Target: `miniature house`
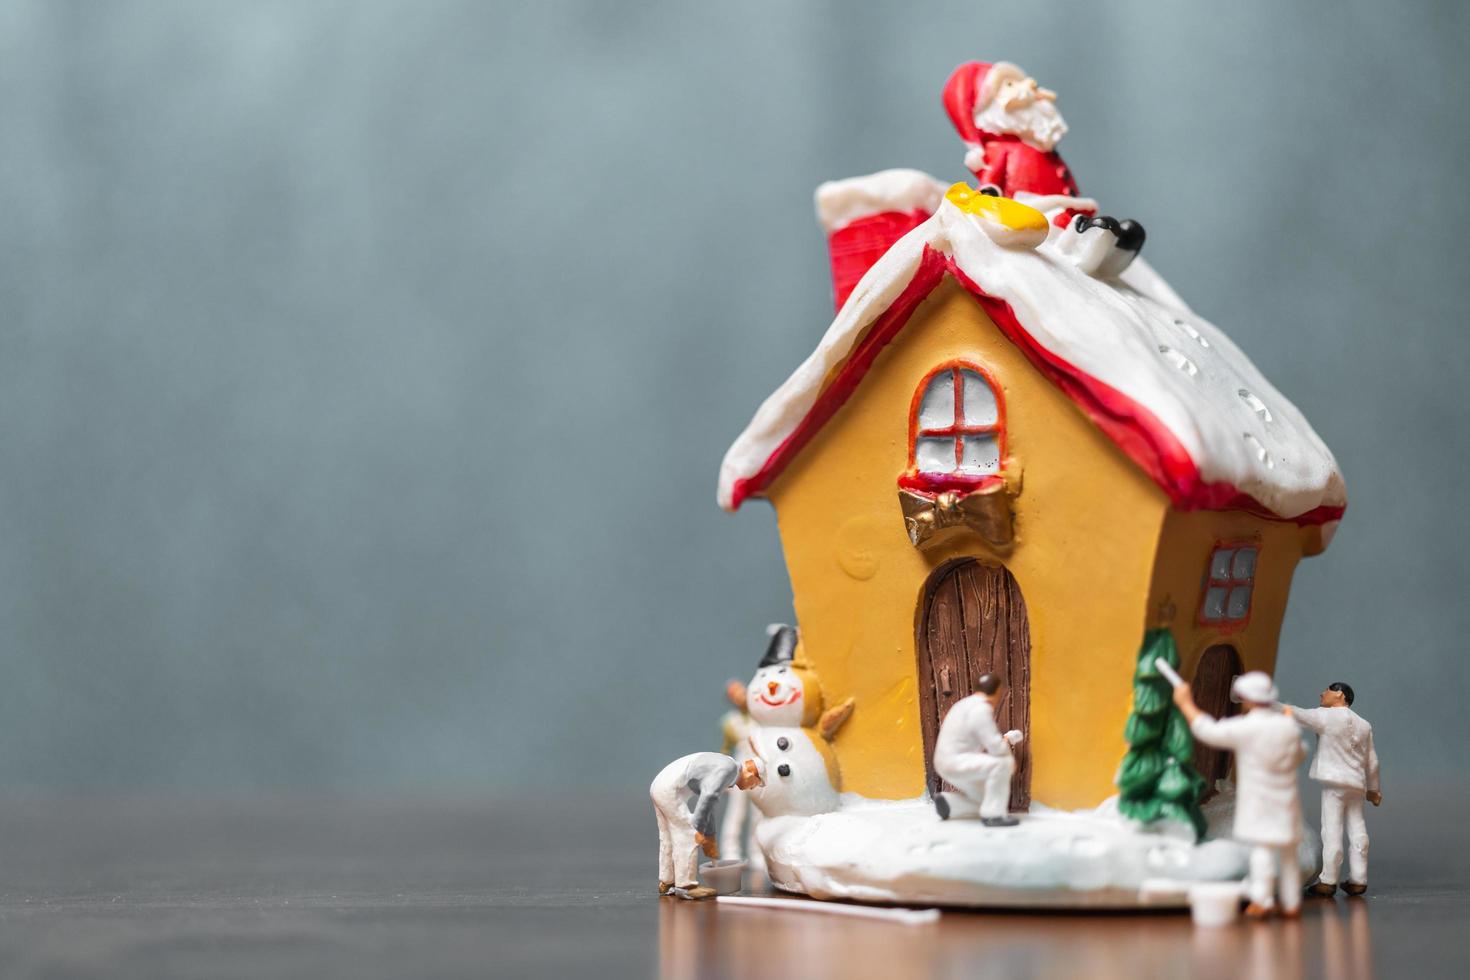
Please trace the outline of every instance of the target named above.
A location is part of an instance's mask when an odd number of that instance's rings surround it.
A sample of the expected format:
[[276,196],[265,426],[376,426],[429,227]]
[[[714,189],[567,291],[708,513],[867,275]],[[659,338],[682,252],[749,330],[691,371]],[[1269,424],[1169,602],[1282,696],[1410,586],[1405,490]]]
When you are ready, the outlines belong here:
[[[1296,562],[1325,549],[1345,508],[1345,488],[1333,456],[1300,413],[1221,331],[1191,311],[1141,259],[1114,279],[1091,274],[1067,256],[1042,198],[1027,205],[991,197],[983,214],[968,206],[968,192],[913,171],[888,171],[821,187],[817,207],[829,239],[840,311],[813,352],[763,405],[724,457],[718,502],[731,511],[754,495],[775,506],[805,659],[818,674],[827,702],[855,697],[857,710],[833,743],[844,789],[870,798],[905,799],[937,788],[927,763],[941,717],[985,671],[1003,674],[1008,690],[999,721],[1025,731],[1012,790],[1013,808],[1036,802],[1067,809],[1093,806],[1113,794],[1139,644],[1148,628],[1169,626],[1202,708],[1229,715],[1228,682],[1245,668],[1271,671]],[[1201,750],[1195,763],[1211,780],[1228,772],[1229,760]]]

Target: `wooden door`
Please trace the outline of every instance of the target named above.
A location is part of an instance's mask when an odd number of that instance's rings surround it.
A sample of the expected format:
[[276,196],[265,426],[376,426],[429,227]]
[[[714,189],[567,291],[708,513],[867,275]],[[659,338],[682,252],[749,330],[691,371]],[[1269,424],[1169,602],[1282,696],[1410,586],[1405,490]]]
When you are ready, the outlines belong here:
[[1001,732],[1017,728],[1028,736],[1013,752],[1017,761],[1011,789],[1010,808],[1018,812],[1030,808],[1029,675],[1030,637],[1025,603],[1014,577],[1004,567],[967,560],[941,567],[929,578],[918,627],[917,646],[921,720],[928,787],[931,793],[953,788],[933,774],[932,753],[940,723],[952,704],[973,693],[976,680],[985,673],[997,674],[1005,685],[996,720]]
[[[1243,672],[1242,661],[1237,651],[1231,645],[1217,645],[1207,648],[1196,668],[1191,684],[1193,696],[1198,706],[1207,713],[1216,718],[1230,717],[1239,713],[1241,706],[1230,699],[1230,689],[1234,679]],[[1207,746],[1196,740],[1193,755],[1193,766],[1207,780],[1206,798],[1214,794],[1216,781],[1229,775],[1233,755],[1227,750]]]

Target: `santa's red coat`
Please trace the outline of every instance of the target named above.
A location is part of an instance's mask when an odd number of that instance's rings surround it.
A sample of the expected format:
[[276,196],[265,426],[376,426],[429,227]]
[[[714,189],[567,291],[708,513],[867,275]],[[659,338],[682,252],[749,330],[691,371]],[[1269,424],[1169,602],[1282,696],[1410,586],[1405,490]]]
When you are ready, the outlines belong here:
[[1015,135],[981,133],[981,144],[985,152],[983,168],[974,172],[979,182],[995,184],[1005,197],[1013,197],[1016,192],[1023,191],[1039,195],[1056,195],[1079,196],[1077,186],[1068,167],[1057,152],[1040,150],[1028,144]]

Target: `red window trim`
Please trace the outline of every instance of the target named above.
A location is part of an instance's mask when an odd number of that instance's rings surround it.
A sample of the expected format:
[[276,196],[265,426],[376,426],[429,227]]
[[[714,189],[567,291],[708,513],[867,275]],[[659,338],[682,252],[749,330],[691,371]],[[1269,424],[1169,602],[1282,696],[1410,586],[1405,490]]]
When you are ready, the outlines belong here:
[[[1224,634],[1233,633],[1243,630],[1249,625],[1254,607],[1255,594],[1259,576],[1262,542],[1257,539],[1216,540],[1208,552],[1196,620],[1199,626]],[[1251,587],[1250,601],[1244,617],[1240,619],[1207,619],[1205,610],[1209,589],[1214,586],[1227,588],[1226,601],[1228,605],[1230,588],[1247,584]],[[1229,578],[1223,579],[1212,578],[1213,559],[1217,552],[1224,549],[1236,550],[1249,547],[1256,551],[1256,563],[1250,580]],[[1234,558],[1232,554],[1231,563],[1233,568]]]
[[[1006,458],[1005,403],[1001,388],[989,370],[973,361],[954,359],[941,364],[929,372],[917,387],[910,402],[908,469],[898,480],[901,487],[928,492],[941,492],[951,490],[969,492],[990,486],[1001,481],[999,474],[922,473],[918,470],[916,460],[917,439],[921,437],[948,437],[954,440],[956,468],[961,465],[963,458],[963,436],[994,434],[1002,467]],[[925,393],[936,377],[947,371],[951,372],[954,398],[954,414],[950,425],[932,429],[919,429],[919,413]],[[979,375],[990,388],[996,404],[996,422],[988,425],[967,425],[964,421],[963,386],[961,371],[970,371]]]

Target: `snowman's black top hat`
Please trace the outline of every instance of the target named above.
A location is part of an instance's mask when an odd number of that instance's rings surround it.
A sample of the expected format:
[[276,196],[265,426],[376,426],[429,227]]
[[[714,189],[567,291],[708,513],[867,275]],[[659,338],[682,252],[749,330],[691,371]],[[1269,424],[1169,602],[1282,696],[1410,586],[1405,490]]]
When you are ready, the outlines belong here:
[[783,664],[790,664],[794,659],[798,636],[796,627],[784,624],[772,624],[766,629],[771,638],[765,654],[758,666],[761,668]]

